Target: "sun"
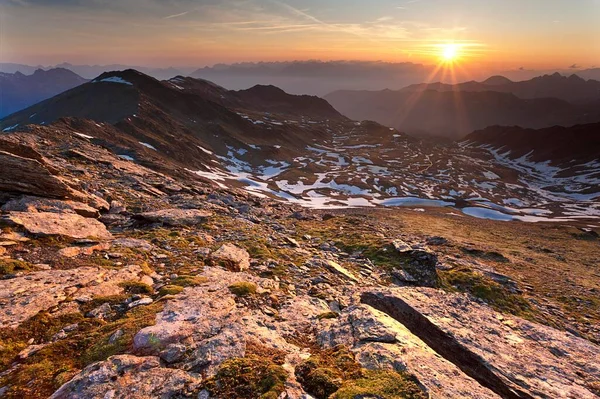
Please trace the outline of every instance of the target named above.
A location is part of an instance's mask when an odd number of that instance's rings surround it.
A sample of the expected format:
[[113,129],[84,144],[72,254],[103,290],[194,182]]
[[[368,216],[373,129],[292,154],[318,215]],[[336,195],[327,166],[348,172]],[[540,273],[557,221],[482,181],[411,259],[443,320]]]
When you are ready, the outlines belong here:
[[446,45],[442,45],[442,51],[441,56],[444,61],[449,62],[455,61],[458,57],[459,49],[457,45],[455,44],[444,44]]

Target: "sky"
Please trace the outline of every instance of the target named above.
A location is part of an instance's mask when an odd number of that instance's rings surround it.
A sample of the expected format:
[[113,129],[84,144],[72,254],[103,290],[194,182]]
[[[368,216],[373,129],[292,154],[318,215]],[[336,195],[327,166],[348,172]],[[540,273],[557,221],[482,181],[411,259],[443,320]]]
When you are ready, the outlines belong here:
[[52,65],[64,62],[79,64],[123,64],[161,67],[174,66],[200,66],[245,61],[334,60],[374,60],[436,64],[446,43],[454,43],[458,50],[458,62],[475,68],[491,65],[496,68],[588,68],[600,66],[600,0],[286,0],[0,0],[0,61],[40,65]]

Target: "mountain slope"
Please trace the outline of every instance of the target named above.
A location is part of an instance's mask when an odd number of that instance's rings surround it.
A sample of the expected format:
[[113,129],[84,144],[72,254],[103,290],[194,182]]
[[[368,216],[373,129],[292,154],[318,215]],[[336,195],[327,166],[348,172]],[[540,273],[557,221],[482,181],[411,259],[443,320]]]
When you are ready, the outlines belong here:
[[503,153],[509,152],[508,156],[513,159],[520,158],[527,155],[530,160],[537,162],[549,161],[553,164],[559,164],[576,162],[581,164],[592,161],[600,160],[600,123],[579,125],[569,127],[556,126],[538,130],[521,128],[516,126],[511,127],[495,126],[473,132],[464,139],[472,144],[484,145]]
[[315,97],[290,95],[274,87],[260,87],[238,92],[231,92],[205,81],[179,78],[168,81],[159,81],[134,70],[102,74],[94,80],[10,116],[0,122],[0,130],[9,131],[18,129],[31,123],[48,125],[57,122],[77,131],[84,130],[76,126],[85,126],[86,134],[105,141],[106,145],[116,150],[125,145],[137,148],[136,159],[149,161],[163,157],[186,168],[206,168],[208,160],[226,156],[234,163],[243,161],[253,165],[263,164],[277,153],[290,157],[300,152],[319,137],[325,137],[329,134],[324,126],[330,118],[333,123],[350,123],[325,101]]
[[40,101],[44,100],[62,92],[87,82],[87,80],[72,72],[66,69],[60,68],[45,71],[38,68],[32,75],[25,75],[19,72],[13,74],[5,73],[0,73],[0,118],[25,108]]
[[325,97],[335,108],[350,118],[360,120],[373,120],[412,134],[422,134],[456,138],[463,137],[473,131],[495,125],[517,125],[529,128],[541,128],[557,125],[567,126],[600,121],[600,111],[594,104],[576,105],[562,100],[550,98],[522,99],[513,94],[493,91],[439,91],[435,90],[415,91],[397,91],[385,90],[376,92],[366,92],[342,91],[331,93]]
[[245,90],[233,91],[224,88],[206,80],[178,76],[168,81],[175,87],[186,92],[196,94],[209,100],[227,107],[250,111],[279,114],[295,117],[308,116],[335,119],[344,119],[344,117],[325,100],[317,96],[301,95],[292,95],[273,85],[257,85]]

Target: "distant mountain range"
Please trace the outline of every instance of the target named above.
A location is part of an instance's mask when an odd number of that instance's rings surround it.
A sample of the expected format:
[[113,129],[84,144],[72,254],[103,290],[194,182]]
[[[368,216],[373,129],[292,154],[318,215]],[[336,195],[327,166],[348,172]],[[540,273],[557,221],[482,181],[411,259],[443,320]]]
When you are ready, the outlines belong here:
[[401,91],[413,92],[429,90],[434,90],[440,92],[450,91],[465,92],[474,92],[491,91],[505,93],[511,93],[522,99],[552,98],[556,98],[572,102],[583,102],[596,100],[600,99],[600,81],[592,80],[586,80],[574,74],[568,77],[557,73],[550,75],[546,75],[538,77],[525,81],[514,82],[507,78],[502,76],[493,76],[482,82],[472,81],[453,85],[441,83],[429,83],[410,85]]
[[39,69],[46,70],[61,68],[70,70],[86,79],[92,79],[103,73],[111,71],[120,70],[134,69],[158,79],[168,79],[178,75],[188,75],[196,69],[194,68],[157,68],[138,66],[133,66],[120,64],[100,65],[76,65],[69,63],[63,63],[51,66],[32,66],[23,64],[9,63],[0,63],[0,72],[11,73],[20,72],[24,74],[29,75]]
[[55,95],[87,82],[87,80],[69,70],[62,68],[57,68],[46,71],[41,69],[35,70],[32,74],[26,75],[20,72],[10,73],[4,73],[0,72],[0,118],[51,97]]
[[393,127],[411,134],[440,136],[452,138],[463,137],[473,131],[495,125],[511,126],[516,125],[526,128],[543,128],[555,125],[569,126],[600,121],[600,82],[592,80],[587,81],[576,76],[565,77],[558,74],[544,76],[521,82],[513,82],[504,77],[496,76],[482,82],[468,82],[455,85],[449,85],[440,83],[413,85],[397,91],[386,90],[380,91],[336,91],[324,97],[337,109],[351,119],[362,120],[371,120]]
[[[444,75],[448,76],[443,70],[431,76],[437,66],[405,62],[359,61],[327,61],[309,60],[304,61],[270,62],[257,62],[222,64],[201,68],[181,67],[158,68],[117,64],[107,65],[77,65],[66,63],[50,66],[34,66],[11,63],[0,63],[0,72],[13,73],[18,71],[24,74],[32,74],[37,68],[46,70],[58,67],[69,69],[87,79],[92,79],[105,72],[119,70],[134,69],[160,80],[169,79],[178,75],[189,76],[209,80],[229,89],[244,89],[257,85],[274,85],[292,94],[306,94],[323,96],[335,90],[366,90],[399,89],[416,83],[435,80],[444,80]],[[520,68],[511,70],[482,70],[476,73],[457,70],[453,79],[459,82],[484,79],[491,75],[502,75],[513,81],[527,80],[537,76],[558,72],[564,75],[576,74],[582,78],[600,80],[600,68],[583,70],[571,69],[545,71]]]

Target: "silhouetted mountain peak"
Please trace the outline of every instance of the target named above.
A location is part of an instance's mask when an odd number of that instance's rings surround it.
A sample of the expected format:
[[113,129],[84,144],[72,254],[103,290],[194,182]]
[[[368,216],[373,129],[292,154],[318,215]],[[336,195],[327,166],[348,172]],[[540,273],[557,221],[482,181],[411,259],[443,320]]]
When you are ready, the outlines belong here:
[[582,83],[586,82],[586,80],[575,74],[573,74],[568,77],[568,80],[575,82],[582,82]]
[[493,86],[499,85],[503,85],[513,83],[511,80],[503,76],[497,75],[489,78],[482,82],[483,84]]
[[256,95],[277,95],[275,96],[287,95],[287,93],[281,89],[273,85],[256,85],[246,90],[241,90],[241,92],[245,92],[250,93]]

